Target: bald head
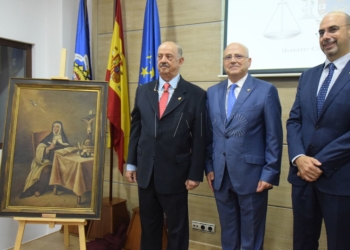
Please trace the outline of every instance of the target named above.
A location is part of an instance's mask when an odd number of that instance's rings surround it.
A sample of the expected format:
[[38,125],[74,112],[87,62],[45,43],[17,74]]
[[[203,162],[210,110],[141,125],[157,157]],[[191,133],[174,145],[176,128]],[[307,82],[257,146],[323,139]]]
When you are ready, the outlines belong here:
[[225,49],[224,54],[224,67],[225,71],[227,74],[229,79],[234,83],[243,78],[248,72],[248,70],[251,64],[251,58],[249,58],[249,53],[248,48],[244,45],[240,43],[230,43]]
[[350,16],[344,12],[338,11],[333,11],[324,16],[320,24],[319,33],[319,41],[321,50],[323,51],[329,61],[333,62],[334,61],[350,52]]

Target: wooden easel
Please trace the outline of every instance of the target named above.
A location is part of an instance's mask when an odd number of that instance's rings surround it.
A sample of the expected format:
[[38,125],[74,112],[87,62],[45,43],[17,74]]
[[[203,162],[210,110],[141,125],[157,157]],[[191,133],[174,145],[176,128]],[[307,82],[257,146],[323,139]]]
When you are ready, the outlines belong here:
[[[64,246],[67,247],[69,246],[69,233],[68,226],[70,225],[74,226],[78,226],[80,250],[86,250],[86,244],[85,231],[84,227],[87,223],[86,219],[75,219],[55,218],[55,215],[47,215],[49,216],[44,218],[39,217],[33,218],[35,217],[14,217],[14,220],[18,220],[19,224],[14,250],[20,250],[21,245],[26,224],[48,224],[50,228],[53,228],[56,224],[64,226]],[[52,77],[52,79],[59,80],[68,80],[68,77],[64,76],[65,74],[66,60],[66,50],[64,47],[61,51],[60,71],[60,75],[56,77]]]
[[74,225],[78,226],[79,234],[79,240],[80,250],[86,250],[86,243],[84,226],[86,225],[87,221],[84,219],[75,219],[53,218],[41,218],[19,217],[14,217],[14,220],[18,220],[19,224],[16,240],[14,250],[20,250],[21,245],[23,237],[25,227],[27,223],[32,224],[48,224],[50,228],[53,228],[56,224],[63,225],[65,229],[64,232],[64,246],[67,247],[70,245],[69,240],[69,236],[68,225]]

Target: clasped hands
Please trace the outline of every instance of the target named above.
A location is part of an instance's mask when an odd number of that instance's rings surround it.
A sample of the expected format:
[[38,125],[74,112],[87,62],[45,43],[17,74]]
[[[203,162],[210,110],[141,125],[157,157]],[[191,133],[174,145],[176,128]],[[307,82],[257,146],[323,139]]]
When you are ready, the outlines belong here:
[[303,155],[303,156],[298,157],[295,161],[296,166],[297,164],[298,171],[297,175],[303,179],[304,180],[309,182],[313,182],[317,180],[322,173],[322,171],[319,167],[323,164],[316,159],[315,158]]

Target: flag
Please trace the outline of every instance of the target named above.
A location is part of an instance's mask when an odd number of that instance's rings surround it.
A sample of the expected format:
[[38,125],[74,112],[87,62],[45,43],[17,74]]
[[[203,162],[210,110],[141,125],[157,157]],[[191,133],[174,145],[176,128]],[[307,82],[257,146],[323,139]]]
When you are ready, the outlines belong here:
[[73,72],[73,80],[92,80],[91,63],[90,51],[89,38],[89,31],[88,16],[87,9],[85,4],[85,0],[80,0],[77,25],[76,39],[75,54]]
[[157,52],[161,41],[159,20],[157,4],[156,0],[147,0],[144,18],[143,36],[142,43],[142,47],[140,65],[139,85],[152,81],[158,78],[159,76],[157,65]]
[[111,124],[111,128],[110,133],[112,137],[112,145],[117,153],[118,157],[118,168],[123,175],[123,165],[126,161],[127,156],[130,130],[130,120],[129,103],[128,84],[126,62],[124,46],[123,31],[121,7],[120,0],[116,0],[116,10],[114,27],[107,67],[106,79],[109,83],[107,116]]

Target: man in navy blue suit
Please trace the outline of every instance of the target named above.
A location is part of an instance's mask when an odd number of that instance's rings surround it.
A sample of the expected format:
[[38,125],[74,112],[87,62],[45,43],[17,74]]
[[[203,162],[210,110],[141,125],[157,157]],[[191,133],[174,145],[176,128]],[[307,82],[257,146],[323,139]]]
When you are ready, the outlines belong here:
[[232,43],[224,50],[224,68],[229,78],[209,88],[207,92],[208,126],[208,133],[207,156],[205,169],[209,186],[214,192],[220,219],[222,250],[254,250],[263,249],[268,195],[268,189],[279,184],[282,144],[281,107],[276,87],[269,83],[252,77],[248,72],[251,62],[248,50],[244,45],[237,43]]
[[319,29],[319,39],[320,47],[326,56],[325,63],[308,70],[301,75],[295,101],[290,113],[287,123],[287,134],[289,157],[291,162],[288,180],[292,185],[292,198],[294,222],[294,233],[293,244],[295,250],[313,250],[318,249],[322,220],[324,220],[327,236],[328,250],[335,250],[350,249],[350,62],[350,16],[342,12],[331,12],[322,19]]

